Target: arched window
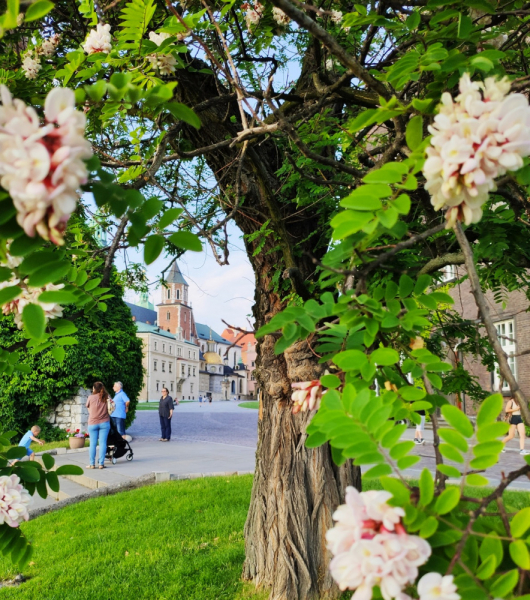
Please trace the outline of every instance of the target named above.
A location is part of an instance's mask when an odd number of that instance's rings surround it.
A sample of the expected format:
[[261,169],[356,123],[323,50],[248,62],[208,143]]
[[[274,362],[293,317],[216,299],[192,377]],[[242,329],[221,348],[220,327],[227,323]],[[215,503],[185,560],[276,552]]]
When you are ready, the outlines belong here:
[[171,297],[171,291],[168,287],[167,292],[167,299],[170,299]]
[[235,381],[232,381],[231,384],[231,393],[234,394],[236,393],[236,386]]
[[176,298],[177,300],[180,299],[180,292],[177,288],[176,293]]

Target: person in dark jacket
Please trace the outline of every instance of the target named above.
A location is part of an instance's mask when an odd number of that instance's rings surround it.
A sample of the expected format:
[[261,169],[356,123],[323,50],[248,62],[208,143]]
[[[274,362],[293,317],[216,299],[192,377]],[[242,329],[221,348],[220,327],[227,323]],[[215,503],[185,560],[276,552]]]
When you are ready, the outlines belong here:
[[171,437],[171,421],[173,414],[173,406],[174,408],[173,400],[169,394],[167,388],[162,388],[162,396],[159,405],[159,414],[161,429],[161,437],[159,441],[165,442],[169,442]]

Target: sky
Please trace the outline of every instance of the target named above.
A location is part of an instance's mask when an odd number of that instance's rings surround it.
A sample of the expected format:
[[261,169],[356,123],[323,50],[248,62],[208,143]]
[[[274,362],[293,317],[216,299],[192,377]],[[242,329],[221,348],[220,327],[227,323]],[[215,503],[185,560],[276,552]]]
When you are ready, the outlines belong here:
[[[179,266],[189,285],[189,299],[192,305],[196,322],[207,324],[220,334],[226,326],[221,319],[233,325],[246,329],[250,328],[247,317],[253,322],[251,315],[255,288],[253,271],[247,258],[241,231],[232,223],[228,230],[229,236],[229,265],[220,267],[213,256],[210,246],[203,244],[204,249],[201,253],[188,251],[178,261]],[[171,259],[162,255],[153,263],[146,267],[149,281],[154,283],[165,268]],[[150,299],[155,305],[161,301],[160,292],[153,284],[150,288]],[[141,261],[141,257],[132,255],[129,250],[128,259]],[[119,257],[116,261],[118,268],[123,268]]]

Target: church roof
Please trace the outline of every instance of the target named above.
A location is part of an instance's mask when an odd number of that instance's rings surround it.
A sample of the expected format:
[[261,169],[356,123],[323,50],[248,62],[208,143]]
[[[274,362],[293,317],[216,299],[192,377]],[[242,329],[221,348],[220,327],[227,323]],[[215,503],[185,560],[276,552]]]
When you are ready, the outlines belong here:
[[147,323],[151,325],[155,324],[157,320],[157,312],[148,308],[140,306],[128,302],[124,302],[129,308],[136,322]]
[[139,333],[150,333],[162,336],[171,339],[175,340],[176,336],[166,331],[162,328],[141,322],[136,322],[136,328]]
[[203,356],[206,363],[209,364],[223,364],[223,362],[221,358],[217,353],[213,352],[205,352]]
[[188,286],[188,284],[184,278],[181,272],[176,260],[175,260],[171,266],[170,270],[166,278],[166,283],[173,284],[182,284]]
[[199,339],[204,340],[210,340],[210,334],[212,341],[223,344],[230,345],[232,344],[226,339],[222,337],[207,325],[195,322],[197,334]]

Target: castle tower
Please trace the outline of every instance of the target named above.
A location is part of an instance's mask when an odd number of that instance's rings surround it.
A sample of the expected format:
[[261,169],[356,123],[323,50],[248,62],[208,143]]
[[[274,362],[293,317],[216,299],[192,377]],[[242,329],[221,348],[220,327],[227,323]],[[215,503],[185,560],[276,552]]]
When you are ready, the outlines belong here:
[[174,334],[181,334],[183,339],[190,341],[195,341],[197,335],[196,332],[192,308],[188,300],[188,292],[189,286],[182,274],[176,261],[172,265],[165,281],[165,286],[161,286],[161,303],[157,305],[158,319],[157,323],[161,328]]

